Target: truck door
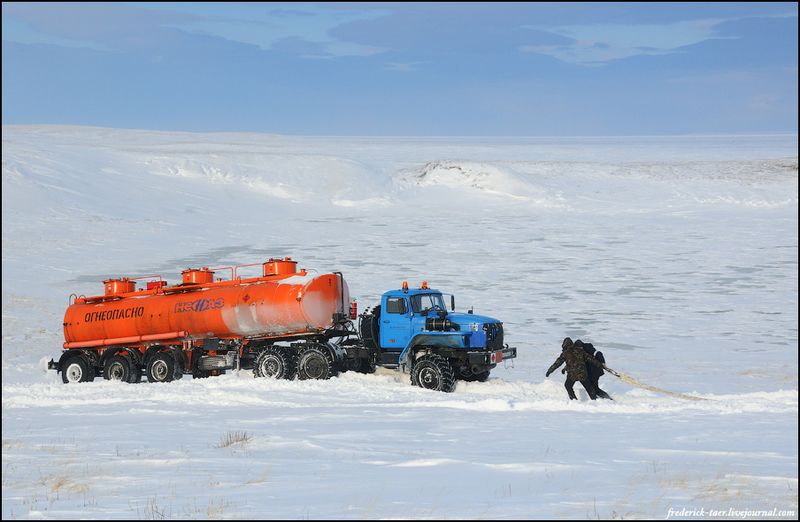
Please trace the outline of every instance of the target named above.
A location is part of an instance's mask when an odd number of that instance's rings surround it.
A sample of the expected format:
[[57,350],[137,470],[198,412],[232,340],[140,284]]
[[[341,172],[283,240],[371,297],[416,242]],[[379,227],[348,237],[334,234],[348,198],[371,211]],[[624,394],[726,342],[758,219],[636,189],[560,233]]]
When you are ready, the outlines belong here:
[[402,349],[408,344],[411,334],[411,312],[407,297],[387,297],[384,309],[386,312],[381,314],[380,336],[381,340],[381,347],[384,349]]

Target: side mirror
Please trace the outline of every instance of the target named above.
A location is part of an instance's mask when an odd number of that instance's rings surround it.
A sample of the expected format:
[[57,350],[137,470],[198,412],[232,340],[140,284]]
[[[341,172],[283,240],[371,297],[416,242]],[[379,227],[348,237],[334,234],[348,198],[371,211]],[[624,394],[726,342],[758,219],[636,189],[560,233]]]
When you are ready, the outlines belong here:
[[454,295],[451,294],[451,311],[455,311],[455,300]]

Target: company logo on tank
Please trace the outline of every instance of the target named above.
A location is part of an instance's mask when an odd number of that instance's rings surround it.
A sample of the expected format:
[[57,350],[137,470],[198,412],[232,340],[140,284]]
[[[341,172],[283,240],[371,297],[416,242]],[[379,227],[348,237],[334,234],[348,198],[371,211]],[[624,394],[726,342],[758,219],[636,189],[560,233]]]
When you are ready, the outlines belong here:
[[209,299],[198,299],[194,301],[180,302],[175,304],[174,309],[174,313],[189,312],[191,311],[200,312],[213,309],[218,309],[224,307],[224,298],[218,298],[213,300]]

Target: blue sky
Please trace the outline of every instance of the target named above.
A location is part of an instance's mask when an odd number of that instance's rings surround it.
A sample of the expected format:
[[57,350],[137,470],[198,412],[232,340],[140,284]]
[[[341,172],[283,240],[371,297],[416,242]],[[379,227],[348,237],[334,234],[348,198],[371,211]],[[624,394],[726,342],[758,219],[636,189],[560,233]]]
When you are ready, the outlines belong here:
[[3,124],[46,123],[189,131],[249,131],[313,135],[636,135],[798,132],[798,24],[796,3],[539,4],[247,3],[150,3],[46,4],[2,3],[2,120]]

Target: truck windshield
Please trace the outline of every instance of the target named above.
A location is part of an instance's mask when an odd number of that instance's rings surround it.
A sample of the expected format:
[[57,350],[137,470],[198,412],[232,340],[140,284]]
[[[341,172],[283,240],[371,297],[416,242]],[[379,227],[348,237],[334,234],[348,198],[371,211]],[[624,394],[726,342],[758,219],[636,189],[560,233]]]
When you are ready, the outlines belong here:
[[446,310],[443,299],[441,294],[422,294],[418,295],[415,295],[411,297],[412,308],[414,313],[419,313],[437,307],[441,310],[447,311]]

